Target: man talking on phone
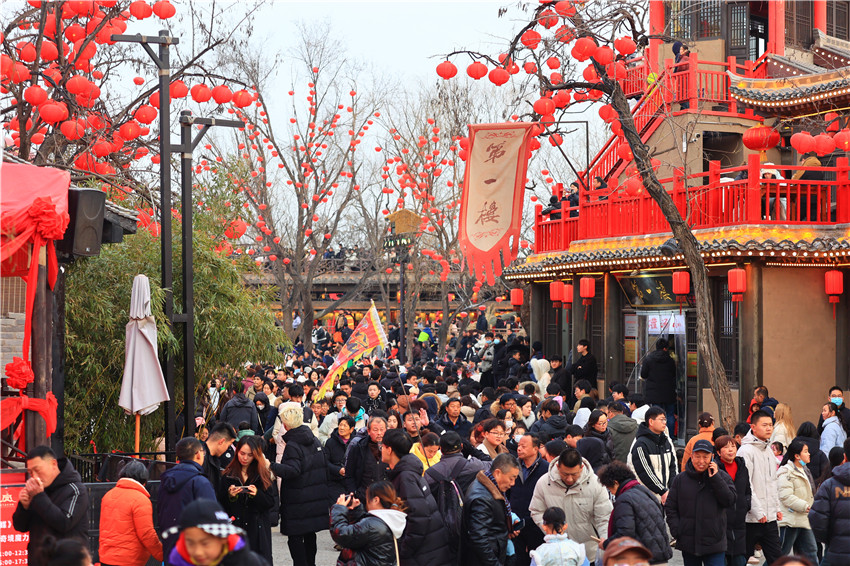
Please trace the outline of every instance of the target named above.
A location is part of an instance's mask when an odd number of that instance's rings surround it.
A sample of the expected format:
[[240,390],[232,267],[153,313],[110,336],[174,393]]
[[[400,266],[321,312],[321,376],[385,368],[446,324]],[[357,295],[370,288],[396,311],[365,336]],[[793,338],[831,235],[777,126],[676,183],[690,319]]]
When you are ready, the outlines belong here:
[[734,505],[736,500],[736,491],[731,477],[713,461],[714,447],[708,440],[699,440],[694,445],[692,457],[687,463],[684,472],[677,475],[671,484],[665,508],[667,521],[676,547],[682,552],[685,565],[724,566],[727,546],[725,509]]

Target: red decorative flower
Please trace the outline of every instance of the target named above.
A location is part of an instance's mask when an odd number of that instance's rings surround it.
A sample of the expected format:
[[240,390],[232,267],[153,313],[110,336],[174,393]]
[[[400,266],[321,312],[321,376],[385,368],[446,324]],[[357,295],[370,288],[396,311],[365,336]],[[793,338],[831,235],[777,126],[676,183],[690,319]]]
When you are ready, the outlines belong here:
[[37,197],[33,202],[28,212],[33,221],[36,225],[36,230],[44,239],[51,240],[62,239],[69,222],[69,216],[67,212],[57,213],[54,203],[50,199],[42,197]]
[[21,390],[25,389],[28,384],[34,381],[34,375],[30,363],[19,357],[14,357],[12,362],[5,365],[5,371],[7,378],[7,383],[10,387]]

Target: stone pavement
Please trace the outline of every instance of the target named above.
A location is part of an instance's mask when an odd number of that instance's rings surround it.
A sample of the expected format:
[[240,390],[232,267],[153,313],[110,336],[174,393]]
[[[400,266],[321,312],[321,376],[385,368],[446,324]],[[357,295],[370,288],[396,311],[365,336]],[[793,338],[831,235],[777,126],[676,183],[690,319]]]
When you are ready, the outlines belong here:
[[[323,531],[317,535],[318,550],[316,562],[317,566],[334,566],[339,552],[333,549],[333,544],[328,531]],[[285,537],[275,528],[272,533],[274,566],[292,566],[292,563]],[[683,564],[681,553],[674,550],[674,554],[673,559],[669,562],[669,566],[682,566]]]

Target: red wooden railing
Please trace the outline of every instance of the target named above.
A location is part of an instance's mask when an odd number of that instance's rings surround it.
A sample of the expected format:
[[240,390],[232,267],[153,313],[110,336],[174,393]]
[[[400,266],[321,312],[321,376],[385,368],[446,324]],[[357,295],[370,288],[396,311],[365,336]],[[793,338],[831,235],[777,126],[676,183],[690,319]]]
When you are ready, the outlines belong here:
[[[850,223],[850,166],[846,157],[838,158],[834,167],[779,166],[779,172],[785,179],[772,180],[762,179],[762,171],[778,169],[775,165],[763,166],[757,154],[750,156],[747,166],[721,169],[719,162],[711,162],[709,170],[685,176],[679,171],[672,177],[660,180],[670,193],[679,211],[692,229],[716,228],[740,225],[832,225]],[[635,197],[616,193],[606,200],[587,202],[580,201],[579,207],[561,209],[559,219],[541,214],[542,206],[538,205],[535,212],[535,253],[568,251],[571,241],[670,232],[669,225],[654,200],[644,191]],[[798,172],[820,177],[835,176],[835,180],[791,179]],[[729,181],[743,172],[747,172],[744,179]],[[572,210],[577,216],[569,217]]]
[[[728,70],[741,75],[751,77],[764,76],[767,68],[766,53],[754,62],[748,61],[743,65],[737,64],[733,56],[725,62],[701,61],[696,54],[690,54],[688,70],[677,71],[673,59],[666,60],[662,71],[652,85],[647,84],[648,68],[643,58],[630,61],[623,87],[627,96],[645,92],[644,96],[631,112],[642,141],[647,142],[663,121],[673,110],[673,104],[687,101],[690,109],[700,109],[700,104],[723,108],[723,112],[738,115],[739,111],[737,103],[730,95]],[[611,184],[623,173],[628,163],[620,159],[616,150],[621,141],[613,134],[589,164],[589,175],[584,172],[579,173],[580,182],[591,187],[587,195],[592,201],[599,197],[592,192],[592,181],[597,175]]]

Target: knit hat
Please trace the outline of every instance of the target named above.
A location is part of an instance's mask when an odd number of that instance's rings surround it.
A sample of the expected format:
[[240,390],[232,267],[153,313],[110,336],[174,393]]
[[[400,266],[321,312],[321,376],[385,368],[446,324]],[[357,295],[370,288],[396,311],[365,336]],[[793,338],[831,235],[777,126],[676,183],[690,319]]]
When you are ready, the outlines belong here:
[[196,527],[217,538],[226,538],[233,534],[245,535],[245,531],[231,523],[229,517],[218,502],[207,499],[199,499],[192,502],[184,508],[180,515],[178,525],[163,532],[163,539],[191,527]]

